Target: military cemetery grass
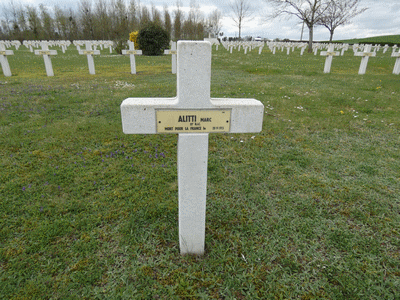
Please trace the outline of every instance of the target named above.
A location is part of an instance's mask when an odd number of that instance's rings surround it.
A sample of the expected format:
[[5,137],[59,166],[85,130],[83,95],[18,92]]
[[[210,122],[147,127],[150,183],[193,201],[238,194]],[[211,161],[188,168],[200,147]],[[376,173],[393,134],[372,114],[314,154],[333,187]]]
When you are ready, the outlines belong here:
[[136,57],[137,75],[130,75],[129,58],[102,51],[102,55],[94,58],[97,75],[89,75],[86,59],[71,47],[66,53],[52,58],[55,77],[47,77],[42,59],[22,48],[8,58],[13,77],[0,76],[0,195],[0,299],[347,299],[398,299],[400,295],[400,121],[400,77],[391,73],[396,59],[381,51],[369,61],[366,75],[357,75],[360,60],[349,49],[343,57],[334,57],[330,74],[323,74],[324,57],[306,54],[264,51],[260,56],[257,49],[245,55],[239,51],[213,50],[211,97],[254,98],[263,102],[265,109],[263,131],[258,134],[210,134],[206,231],[206,251],[203,257],[179,255],[176,153],[177,135],[123,135],[119,105],[126,97],[172,97],[176,95],[176,76],[171,73],[171,57]]

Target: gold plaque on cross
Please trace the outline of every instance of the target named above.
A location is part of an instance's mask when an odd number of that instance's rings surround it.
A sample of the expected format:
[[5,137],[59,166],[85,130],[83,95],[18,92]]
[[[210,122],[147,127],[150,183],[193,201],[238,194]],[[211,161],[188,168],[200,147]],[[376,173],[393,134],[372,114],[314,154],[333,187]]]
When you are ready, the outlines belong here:
[[39,55],[50,55],[50,51],[46,51],[40,50],[39,53]]
[[216,109],[216,110],[156,110],[157,133],[217,133],[230,132],[231,116],[231,110]]

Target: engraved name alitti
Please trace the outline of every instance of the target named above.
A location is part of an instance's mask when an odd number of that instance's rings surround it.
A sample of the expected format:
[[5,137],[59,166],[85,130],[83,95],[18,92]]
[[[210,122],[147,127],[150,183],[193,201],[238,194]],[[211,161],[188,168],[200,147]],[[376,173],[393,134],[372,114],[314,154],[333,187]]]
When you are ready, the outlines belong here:
[[[178,122],[197,122],[197,116],[195,115],[180,115],[178,119]],[[200,122],[212,122],[212,118],[210,117],[206,118],[200,118]]]
[[197,116],[195,115],[179,115],[178,122],[197,122]]

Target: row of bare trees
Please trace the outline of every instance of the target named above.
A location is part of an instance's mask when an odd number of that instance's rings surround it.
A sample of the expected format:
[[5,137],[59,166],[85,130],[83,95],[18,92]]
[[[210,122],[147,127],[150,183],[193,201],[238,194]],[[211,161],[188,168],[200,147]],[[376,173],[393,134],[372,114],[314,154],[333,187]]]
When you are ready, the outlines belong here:
[[358,6],[361,0],[264,0],[265,2],[273,7],[273,12],[268,18],[276,18],[282,16],[294,16],[304,23],[309,28],[309,51],[311,51],[314,27],[317,26],[324,26],[330,31],[330,42],[337,27],[350,23],[353,18],[364,12],[368,8],[359,8]]
[[[295,17],[308,26],[309,32],[309,43],[311,48],[313,37],[313,31],[315,26],[324,26],[330,31],[330,42],[332,40],[335,29],[340,26],[348,24],[356,16],[364,12],[368,8],[359,8],[360,0],[263,0],[267,5],[273,9],[271,14],[265,17],[267,20],[274,19],[282,16]],[[251,20],[254,16],[255,8],[252,4],[251,0],[233,0],[229,3],[232,14],[232,18],[239,30],[239,38],[241,38],[241,29],[244,22]]]
[[0,17],[0,40],[8,39],[29,40],[53,40],[57,39],[74,40],[78,39],[87,40],[127,40],[130,32],[139,30],[151,22],[156,23],[164,28],[170,35],[171,39],[202,39],[210,33],[217,35],[221,29],[221,12],[216,9],[206,17],[200,10],[200,7],[195,0],[191,0],[189,11],[186,15],[179,0],[172,11],[165,5],[161,11],[153,5],[149,6],[141,5],[140,1],[130,0],[79,0],[79,4],[76,9],[63,9],[58,6],[48,7],[41,4],[37,7],[32,5],[21,5],[14,0],[10,0],[1,7],[4,14]]

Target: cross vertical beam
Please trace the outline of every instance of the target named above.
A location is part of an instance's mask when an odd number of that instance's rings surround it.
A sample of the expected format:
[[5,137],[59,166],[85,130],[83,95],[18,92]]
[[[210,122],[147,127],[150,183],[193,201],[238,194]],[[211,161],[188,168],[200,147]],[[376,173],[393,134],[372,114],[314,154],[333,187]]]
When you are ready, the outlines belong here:
[[208,156],[208,132],[201,134],[179,134],[178,139],[178,183],[179,205],[179,238],[181,254],[191,253],[201,255],[204,253],[205,235],[206,209],[207,174]]

